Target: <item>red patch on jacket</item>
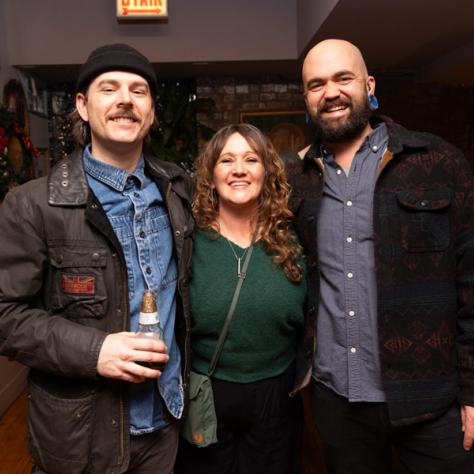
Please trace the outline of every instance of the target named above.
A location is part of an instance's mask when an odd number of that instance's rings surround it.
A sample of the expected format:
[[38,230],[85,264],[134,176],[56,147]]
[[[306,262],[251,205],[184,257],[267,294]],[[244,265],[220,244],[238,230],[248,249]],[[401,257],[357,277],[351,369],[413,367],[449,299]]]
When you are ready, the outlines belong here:
[[62,288],[65,293],[73,294],[94,295],[96,287],[95,278],[94,276],[82,275],[70,275],[62,274]]

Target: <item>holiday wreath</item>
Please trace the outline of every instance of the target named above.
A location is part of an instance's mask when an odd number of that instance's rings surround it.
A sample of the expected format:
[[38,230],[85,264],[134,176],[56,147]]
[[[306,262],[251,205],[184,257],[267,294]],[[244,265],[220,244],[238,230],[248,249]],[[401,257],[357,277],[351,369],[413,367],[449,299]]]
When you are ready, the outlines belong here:
[[14,186],[24,183],[33,177],[33,160],[39,156],[39,152],[32,143],[24,129],[15,122],[15,115],[6,108],[0,105],[0,199],[2,199],[9,189]]

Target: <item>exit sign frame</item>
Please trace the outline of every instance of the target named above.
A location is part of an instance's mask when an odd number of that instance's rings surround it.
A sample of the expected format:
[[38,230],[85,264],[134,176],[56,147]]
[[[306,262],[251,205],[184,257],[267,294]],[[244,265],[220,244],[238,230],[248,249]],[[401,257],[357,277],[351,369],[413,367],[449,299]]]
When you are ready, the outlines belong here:
[[116,16],[119,21],[162,21],[168,19],[168,0],[116,0]]

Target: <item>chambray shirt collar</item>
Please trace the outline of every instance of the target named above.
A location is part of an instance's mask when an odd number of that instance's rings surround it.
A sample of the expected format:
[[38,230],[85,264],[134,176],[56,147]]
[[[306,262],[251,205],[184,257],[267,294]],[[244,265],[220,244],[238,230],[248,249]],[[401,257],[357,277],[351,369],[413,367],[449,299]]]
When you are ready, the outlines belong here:
[[[385,141],[388,135],[387,126],[382,122],[374,124],[372,131],[365,139],[358,151],[360,152],[369,147],[376,154],[377,154],[381,143]],[[318,141],[315,141],[306,153],[305,158],[312,159],[323,159],[324,162],[329,165],[335,166],[334,155],[328,151],[322,143]]]
[[139,188],[143,186],[145,180],[144,159],[142,154],[136,168],[131,174],[126,170],[116,167],[98,160],[93,157],[91,151],[91,146],[89,145],[84,148],[83,158],[85,171],[90,176],[105,184],[118,192],[122,192],[129,186],[132,180],[136,180]]

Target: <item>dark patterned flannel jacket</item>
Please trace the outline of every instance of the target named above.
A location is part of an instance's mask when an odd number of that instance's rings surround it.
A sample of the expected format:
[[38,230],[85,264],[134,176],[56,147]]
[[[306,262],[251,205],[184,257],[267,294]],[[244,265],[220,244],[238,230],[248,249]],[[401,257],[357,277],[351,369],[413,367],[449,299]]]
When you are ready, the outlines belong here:
[[[392,425],[405,425],[435,417],[444,411],[454,402],[474,406],[474,181],[470,165],[460,151],[437,136],[407,130],[385,117],[378,117],[373,121],[385,121],[389,134],[389,143],[381,161],[374,196],[373,220],[378,312],[378,329],[382,378]],[[291,201],[296,229],[307,258],[308,304],[315,321],[319,300],[319,270],[317,240],[318,213],[323,191],[324,167],[315,149],[310,149],[302,160],[297,155],[285,157],[288,177],[293,190]]]

